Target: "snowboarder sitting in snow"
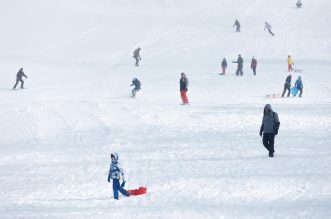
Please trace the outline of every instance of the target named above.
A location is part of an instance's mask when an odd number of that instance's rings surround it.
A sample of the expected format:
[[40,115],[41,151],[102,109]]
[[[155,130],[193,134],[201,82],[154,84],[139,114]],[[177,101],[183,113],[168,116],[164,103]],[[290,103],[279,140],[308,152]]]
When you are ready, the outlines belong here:
[[20,69],[16,76],[16,82],[13,88],[14,89],[16,89],[16,87],[20,81],[21,83],[21,89],[24,89],[23,84],[24,86],[24,80],[23,82],[22,77],[28,78],[27,77],[24,73],[23,70],[23,68],[20,68]]
[[237,61],[233,61],[233,63],[237,63],[237,67],[236,74],[237,76],[241,75],[239,76],[243,76],[243,59],[239,53]]
[[236,19],[234,24],[233,27],[236,26],[236,32],[241,32],[240,29],[240,24],[238,20],[239,19]]
[[286,92],[287,89],[288,92],[287,97],[291,96],[290,95],[291,82],[291,78],[292,78],[291,74],[289,74],[286,79],[284,86],[284,89],[282,95],[283,98]]
[[274,150],[274,143],[275,135],[277,135],[279,129],[280,123],[277,112],[273,112],[273,111],[270,104],[266,104],[264,108],[262,123],[260,130],[260,134],[261,138],[263,133],[263,144],[265,148],[269,151],[269,157],[273,157],[275,151]]
[[134,57],[136,61],[135,66],[138,67],[139,65],[139,61],[141,60],[140,53],[141,48],[139,46],[138,48],[134,50],[133,55],[133,59]]
[[274,34],[271,30],[272,27],[271,26],[268,22],[265,22],[265,26],[264,31],[267,29],[269,33],[273,36],[274,36]]
[[140,81],[136,78],[133,78],[132,83],[130,86],[135,86],[132,90],[132,98],[135,98],[136,94],[136,92],[137,92],[141,89],[141,85]]
[[[122,187],[124,187],[126,182],[124,176],[124,172],[119,163],[119,157],[117,153],[113,153],[115,154],[111,154],[111,162],[108,177],[108,182],[110,183],[111,178],[113,181],[113,189],[114,199],[118,200],[119,194],[120,191],[124,196],[130,196],[130,193],[126,190]],[[121,176],[123,181],[121,185],[120,184],[120,180]]]
[[[299,97],[302,97],[303,89],[303,85],[302,81],[301,76],[299,76],[295,83],[295,87],[300,91]],[[295,94],[294,97],[296,96]]]
[[296,3],[297,8],[301,8],[302,6],[301,0],[298,0]]
[[227,67],[227,63],[226,58],[223,58],[222,62],[221,66],[222,64],[222,73],[220,74],[225,75],[225,72]]

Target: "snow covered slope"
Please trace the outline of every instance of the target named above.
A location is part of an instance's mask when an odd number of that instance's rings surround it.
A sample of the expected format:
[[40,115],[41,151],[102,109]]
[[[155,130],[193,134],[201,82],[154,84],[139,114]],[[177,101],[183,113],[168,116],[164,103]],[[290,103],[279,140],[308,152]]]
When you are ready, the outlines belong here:
[[[0,5],[0,23],[1,29],[0,48],[0,196],[0,218],[264,218],[331,218],[330,128],[331,118],[331,31],[329,27],[331,2],[325,0],[303,1],[303,9],[295,9],[295,1],[281,0],[209,0],[100,0],[96,1],[88,0],[1,0]],[[135,188],[144,185],[148,187],[148,195],[113,200],[111,184],[106,182],[111,152],[118,152],[127,176],[127,188]],[[258,134],[262,117],[263,106],[269,102],[279,115],[281,123],[275,146],[275,158],[269,159]],[[303,69],[302,73],[292,73],[293,81],[301,74],[304,84],[303,98],[264,99],[266,94],[281,93],[287,73],[287,54],[292,54],[296,68]],[[180,106],[179,77],[182,71],[186,72],[190,83],[188,94],[190,106]],[[25,81],[25,90],[12,90],[16,73],[21,66],[29,77]],[[132,77],[138,77],[142,82],[142,89],[134,100],[129,97]],[[236,66],[230,62],[236,60],[238,53],[244,57],[244,77],[233,76]],[[142,59],[140,68],[135,68],[131,51],[140,46]],[[225,76],[218,75],[222,57],[227,57],[230,66]],[[258,60],[257,76],[253,76],[249,66],[253,54]],[[272,38],[264,29],[265,20],[271,24],[276,35]],[[236,18],[242,23],[241,33],[235,33],[233,25]]]

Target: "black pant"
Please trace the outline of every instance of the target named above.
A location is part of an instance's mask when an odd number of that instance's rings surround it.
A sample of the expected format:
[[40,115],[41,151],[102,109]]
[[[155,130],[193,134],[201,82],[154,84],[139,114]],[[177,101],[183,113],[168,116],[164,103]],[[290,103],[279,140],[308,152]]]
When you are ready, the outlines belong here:
[[268,31],[273,37],[274,35],[274,34],[269,28]]
[[301,88],[297,90],[299,90],[299,92],[300,90],[299,97],[302,97],[303,89]]
[[136,61],[135,66],[139,66],[139,57],[134,57]]
[[243,72],[242,67],[238,67],[240,68],[237,68],[236,75],[238,76],[240,76],[238,75],[243,76]]
[[241,32],[240,29],[241,28],[237,26],[236,28],[236,32]]
[[141,89],[137,88],[133,88],[135,89],[132,89],[132,96],[134,99],[136,95],[136,91],[137,92]]
[[288,92],[287,97],[291,96],[290,95],[290,85],[286,83],[284,86],[284,89],[282,95],[283,98],[286,92],[287,89]]
[[265,148],[269,151],[269,156],[272,157],[273,157],[274,149],[274,141],[275,135],[272,133],[264,133],[263,136],[263,144]]
[[22,78],[18,78],[17,77],[16,82],[13,88],[14,89],[16,89],[16,85],[17,86],[20,81],[21,83],[21,88],[25,88],[23,87],[24,83],[24,80],[23,82]]
[[256,67],[254,67],[252,68],[254,75],[256,75]]

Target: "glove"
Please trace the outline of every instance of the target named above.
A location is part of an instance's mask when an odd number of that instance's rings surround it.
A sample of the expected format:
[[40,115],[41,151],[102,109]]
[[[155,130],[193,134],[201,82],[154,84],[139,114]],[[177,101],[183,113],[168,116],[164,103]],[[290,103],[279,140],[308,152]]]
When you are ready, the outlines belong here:
[[125,187],[126,181],[124,181],[121,183],[121,187]]
[[261,130],[259,134],[262,138],[262,133],[263,133]]
[[278,130],[276,130],[274,134],[277,135],[278,135]]

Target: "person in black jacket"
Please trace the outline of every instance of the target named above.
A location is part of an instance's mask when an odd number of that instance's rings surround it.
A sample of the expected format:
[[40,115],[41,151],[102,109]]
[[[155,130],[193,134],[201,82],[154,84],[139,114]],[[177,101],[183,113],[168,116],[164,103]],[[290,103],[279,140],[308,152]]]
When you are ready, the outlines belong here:
[[239,76],[243,76],[243,59],[239,53],[237,61],[233,61],[233,63],[237,63],[237,67],[236,74],[237,76],[241,75]]
[[224,75],[225,75],[225,72],[227,67],[227,63],[226,58],[223,58],[221,65],[222,65],[222,73],[219,74]]
[[184,72],[181,73],[180,84],[180,91],[182,102],[183,105],[188,104],[188,101],[187,94],[186,94],[188,90],[188,80]]
[[275,151],[274,148],[274,141],[275,137],[278,133],[279,128],[280,124],[279,118],[277,113],[273,111],[270,104],[266,104],[264,108],[263,117],[261,126],[259,134],[260,134],[261,138],[263,133],[263,144],[265,148],[269,151],[269,157],[273,157]]
[[291,74],[289,74],[286,79],[284,86],[284,89],[282,95],[283,98],[286,92],[287,89],[288,92],[287,97],[291,96],[290,95],[291,82],[291,78],[292,78]]
[[139,46],[138,48],[134,50],[133,55],[133,59],[134,57],[136,61],[135,66],[138,67],[139,65],[139,61],[141,60],[140,53],[141,48]]
[[241,32],[240,29],[240,24],[238,20],[239,19],[236,19],[234,24],[233,27],[236,26],[236,32]]
[[136,92],[138,92],[141,88],[141,83],[137,78],[133,78],[132,83],[130,86],[135,86],[132,90],[132,98],[135,98],[136,94]]
[[22,79],[23,77],[27,78],[27,77],[23,71],[23,68],[20,68],[16,76],[16,82],[13,88],[14,89],[16,89],[16,85],[17,86],[20,81],[21,83],[21,89],[24,89],[24,81]]

